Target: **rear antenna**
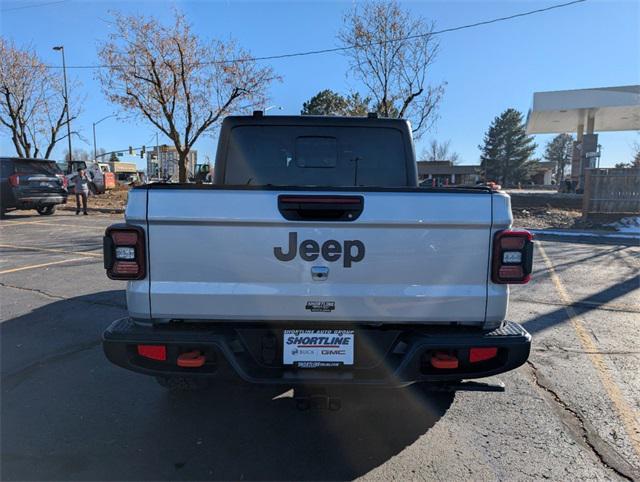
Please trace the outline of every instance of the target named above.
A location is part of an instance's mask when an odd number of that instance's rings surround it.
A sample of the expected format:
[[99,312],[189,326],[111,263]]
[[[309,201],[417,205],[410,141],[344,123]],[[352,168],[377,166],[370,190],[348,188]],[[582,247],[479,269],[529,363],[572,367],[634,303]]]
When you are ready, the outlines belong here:
[[374,119],[374,118],[377,119],[378,117],[378,113],[376,112],[370,112],[367,114],[367,118]]
[[254,110],[253,113],[253,117],[263,117],[264,113],[262,110]]

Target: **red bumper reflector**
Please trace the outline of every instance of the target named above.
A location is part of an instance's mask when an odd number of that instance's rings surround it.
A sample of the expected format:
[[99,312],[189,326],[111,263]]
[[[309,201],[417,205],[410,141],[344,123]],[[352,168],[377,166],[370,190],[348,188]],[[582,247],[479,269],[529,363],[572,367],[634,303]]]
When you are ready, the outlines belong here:
[[167,359],[166,348],[164,345],[137,345],[137,350],[139,355],[143,357],[151,359],[160,361],[164,361]]
[[177,361],[177,365],[181,367],[190,368],[196,368],[201,367],[204,365],[206,358],[197,350],[195,350],[190,352],[184,353],[178,356]]
[[431,359],[431,363],[433,367],[440,369],[454,369],[458,368],[459,363],[457,357],[441,352],[437,352],[432,355]]
[[484,347],[482,348],[471,348],[470,350],[469,359],[470,363],[476,363],[488,360],[497,357],[497,347]]

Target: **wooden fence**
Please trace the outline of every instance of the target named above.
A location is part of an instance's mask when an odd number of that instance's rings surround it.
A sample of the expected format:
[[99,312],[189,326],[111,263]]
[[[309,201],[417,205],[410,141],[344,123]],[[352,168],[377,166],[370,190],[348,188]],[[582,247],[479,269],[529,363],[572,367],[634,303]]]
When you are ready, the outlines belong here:
[[640,214],[640,168],[602,168],[598,169],[586,169],[583,199],[583,217],[595,214]]

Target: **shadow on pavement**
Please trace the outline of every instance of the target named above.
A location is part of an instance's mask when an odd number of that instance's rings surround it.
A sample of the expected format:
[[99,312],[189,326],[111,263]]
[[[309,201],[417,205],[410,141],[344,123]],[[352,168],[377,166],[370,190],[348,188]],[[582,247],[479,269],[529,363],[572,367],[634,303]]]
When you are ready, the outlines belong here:
[[3,446],[0,479],[5,480],[201,480],[344,480],[364,475],[401,452],[433,427],[449,408],[455,396],[450,393],[428,393],[420,386],[404,389],[366,389],[341,391],[343,408],[336,412],[321,410],[297,411],[293,399],[282,395],[286,388],[223,384],[205,392],[173,394],[167,392],[148,377],[123,370],[108,363],[100,348],[100,334],[110,321],[123,314],[122,291],[108,291],[48,304],[29,313],[6,321],[1,325],[2,363],[1,441]]
[[622,235],[614,237],[615,232],[607,232],[601,236],[584,236],[576,235],[572,236],[568,233],[566,234],[556,235],[548,233],[535,232],[535,240],[547,241],[551,241],[555,243],[569,243],[574,244],[597,245],[633,246],[640,246],[640,238]]
[[[596,309],[601,306],[640,288],[640,276],[633,276],[623,281],[615,284],[607,288],[591,295],[575,301],[570,305],[578,316]],[[563,306],[551,312],[528,320],[521,325],[531,334],[535,334],[563,323],[569,321],[569,316]]]

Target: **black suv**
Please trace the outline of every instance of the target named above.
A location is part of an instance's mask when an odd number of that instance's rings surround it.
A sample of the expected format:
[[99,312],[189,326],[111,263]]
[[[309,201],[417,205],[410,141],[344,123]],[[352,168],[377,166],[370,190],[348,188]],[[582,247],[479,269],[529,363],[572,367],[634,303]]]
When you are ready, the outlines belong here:
[[7,210],[14,209],[36,209],[40,215],[52,215],[55,211],[56,205],[66,203],[67,199],[66,180],[62,172],[55,161],[36,159],[10,158],[1,157],[0,162],[0,215],[4,215]]

